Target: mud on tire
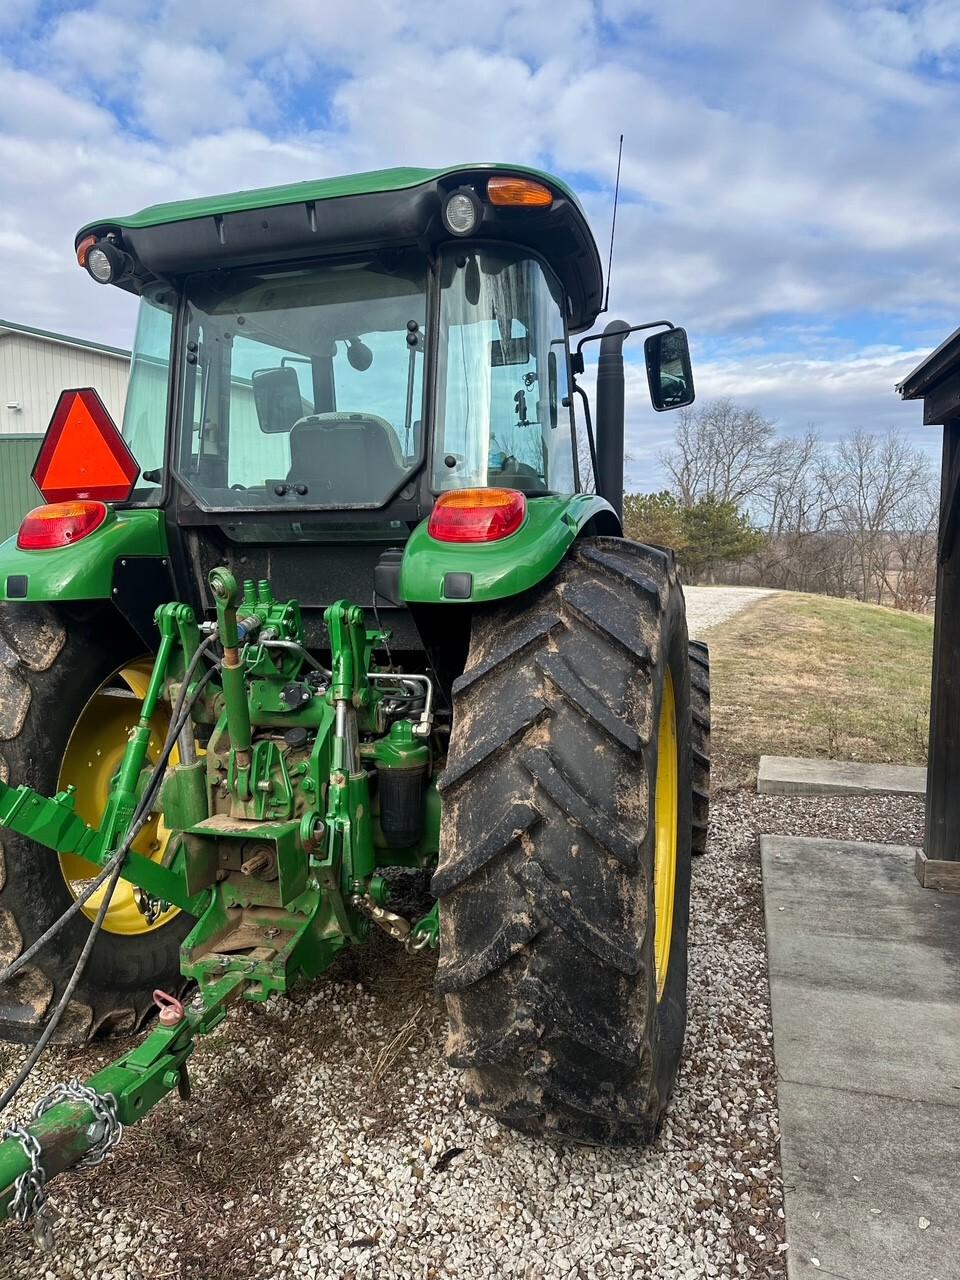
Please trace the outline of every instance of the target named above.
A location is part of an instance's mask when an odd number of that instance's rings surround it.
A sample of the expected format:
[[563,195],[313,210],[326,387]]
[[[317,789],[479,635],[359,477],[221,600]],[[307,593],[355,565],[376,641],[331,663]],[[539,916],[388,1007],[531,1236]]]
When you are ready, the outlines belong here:
[[[119,667],[143,655],[143,646],[113,615],[74,616],[48,606],[3,604],[0,613],[0,775],[13,784],[27,783],[44,795],[54,795],[69,736],[88,700]],[[134,937],[100,932],[82,979],[54,1038],[79,1044],[99,1032],[134,1030],[153,1009],[152,989],[180,990],[179,945],[193,921],[183,912],[163,927]],[[72,900],[55,853],[11,832],[0,831],[0,966],[8,964],[57,919]],[[59,1000],[91,924],[79,911],[59,934],[0,993],[0,1039],[31,1043],[40,1034],[46,1015]]]
[[[672,558],[665,552],[612,538],[583,539],[550,580],[523,597],[476,613],[466,670],[454,685],[454,726],[448,763],[440,785],[444,795],[440,862],[432,885],[441,902],[442,940],[437,986],[445,993],[450,1021],[448,1057],[465,1071],[466,1096],[512,1127],[589,1142],[650,1141],[658,1129],[678,1068],[686,1020],[686,943],[689,896],[691,819],[689,668],[684,605]],[[674,685],[678,739],[678,840],[672,942],[665,987],[658,1002],[654,960],[654,801],[658,763],[657,729],[667,669]]]
[[699,856],[706,852],[709,828],[711,755],[710,671],[708,646],[705,642],[691,640],[689,644],[690,674],[692,778],[692,853]]

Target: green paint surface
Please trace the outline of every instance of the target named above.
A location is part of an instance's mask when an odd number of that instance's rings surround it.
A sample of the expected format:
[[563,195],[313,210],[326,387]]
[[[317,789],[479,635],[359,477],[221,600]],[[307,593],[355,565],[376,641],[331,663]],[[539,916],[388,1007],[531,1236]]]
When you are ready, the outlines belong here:
[[437,169],[401,167],[250,190],[150,206],[132,215],[98,219],[85,225],[77,234],[77,240],[94,228],[109,225],[138,229],[220,214],[350,196],[383,193],[407,189],[462,173],[519,174],[532,177],[545,183],[561,194],[583,212],[578,200],[570,188],[559,179],[541,170],[524,166],[485,162]]
[[[202,759],[170,768],[159,800],[176,848],[169,866],[128,850],[121,874],[156,900],[176,905],[198,919],[180,947],[181,972],[197,981],[203,1008],[190,1007],[173,1026],[157,1025],[139,1045],[89,1080],[92,1087],[114,1094],[121,1123],[135,1123],[180,1082],[197,1038],[220,1023],[234,995],[259,1003],[324,970],[348,942],[361,943],[369,934],[371,906],[387,894],[377,865],[433,865],[438,854],[440,801],[434,784],[426,788],[423,835],[416,848],[398,851],[377,846],[369,771],[361,765],[361,750],[376,759],[379,769],[427,769],[430,750],[407,719],[397,720],[384,735],[380,709],[397,677],[375,671],[372,655],[383,646],[384,633],[366,629],[363,608],[343,600],[327,607],[324,617],[330,641],[330,681],[307,685],[301,613],[295,601],[277,602],[267,581],[239,583],[222,567],[209,576],[217,601],[219,638],[224,654],[217,700],[220,718]],[[90,827],[76,812],[70,787],[51,798],[0,779],[0,824],[56,851],[71,851],[101,866],[123,842],[145,784],[151,718],[162,697],[171,700],[202,638],[190,606],[170,602],[157,611],[160,640],[150,682],[98,825]],[[106,595],[117,556],[164,550],[159,512],[113,512],[100,531],[65,551],[33,554],[0,547],[0,562],[54,563],[45,586]],[[51,1177],[79,1161],[97,1135],[89,1105],[70,1099],[27,1124],[41,1144],[44,1169]],[[258,709],[270,684],[307,693],[308,708],[266,713],[286,726],[317,729],[308,757],[308,733],[282,748],[275,735],[257,738]],[[9,1213],[13,1183],[28,1165],[20,1142],[0,1140],[0,1220]],[[532,522],[576,530],[578,519],[566,510],[576,498],[550,501]],[[439,917],[435,909],[415,923],[418,945],[438,945]],[[282,821],[269,817],[279,796]],[[273,863],[253,865],[267,850]],[[385,675],[385,691],[370,675]]]
[[444,576],[450,572],[471,573],[473,577],[472,603],[503,599],[523,592],[540,581],[558,565],[581,530],[592,517],[605,513],[616,520],[612,507],[598,495],[584,495],[539,497],[528,500],[526,518],[520,528],[508,537],[489,543],[451,543],[438,541],[429,535],[426,520],[415,529],[407,544],[401,568],[401,597],[409,603],[465,603],[446,600],[443,594]]
[[168,554],[162,513],[155,509],[111,511],[103,526],[71,546],[49,550],[28,551],[17,548],[15,536],[0,545],[0,600],[12,599],[7,593],[7,578],[24,574],[28,580],[27,596],[15,598],[35,602],[45,602],[110,598],[112,592],[114,568],[119,559],[127,557],[162,557]]

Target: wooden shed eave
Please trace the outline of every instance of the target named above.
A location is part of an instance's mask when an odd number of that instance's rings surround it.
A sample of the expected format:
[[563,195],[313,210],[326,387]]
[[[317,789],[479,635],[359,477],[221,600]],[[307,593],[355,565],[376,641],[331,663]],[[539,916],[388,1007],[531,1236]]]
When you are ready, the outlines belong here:
[[958,328],[935,350],[928,356],[905,378],[897,385],[897,389],[903,399],[909,400],[922,398],[943,380],[960,370],[960,328]]

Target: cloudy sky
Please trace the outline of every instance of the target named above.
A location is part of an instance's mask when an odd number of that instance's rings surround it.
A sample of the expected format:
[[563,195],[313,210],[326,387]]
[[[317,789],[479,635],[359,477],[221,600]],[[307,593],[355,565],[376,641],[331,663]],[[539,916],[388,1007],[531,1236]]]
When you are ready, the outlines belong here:
[[[960,322],[960,274],[956,267],[960,213],[960,7],[955,0],[725,0],[470,0],[349,0],[0,0],[0,316],[128,346],[135,304],[125,294],[93,285],[72,259],[73,233],[84,221],[165,200],[392,165],[514,160],[554,169],[578,189],[606,255],[618,135],[626,134],[611,312],[634,323],[666,315],[691,333],[700,399],[724,394],[757,407],[790,433],[815,423],[832,440],[851,427],[902,426],[936,450],[939,432],[919,427],[919,409],[899,402],[892,386]],[[656,450],[669,440],[672,418],[651,412],[637,366],[630,379],[630,477],[639,488],[657,486]]]

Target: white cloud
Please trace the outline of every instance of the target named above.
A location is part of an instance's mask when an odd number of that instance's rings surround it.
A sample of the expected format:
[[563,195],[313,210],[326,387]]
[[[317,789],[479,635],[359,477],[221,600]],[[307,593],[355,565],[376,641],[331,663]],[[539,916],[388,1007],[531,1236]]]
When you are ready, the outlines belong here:
[[[221,0],[88,0],[40,26],[32,0],[6,0],[0,9],[6,61],[0,61],[0,172],[3,176],[0,258],[8,317],[124,343],[132,334],[130,298],[92,285],[72,260],[73,233],[83,221],[166,200],[387,165],[512,158],[557,168],[579,186],[605,256],[618,134],[626,136],[612,310],[636,322],[664,315],[687,325],[696,348],[700,397],[730,393],[798,431],[811,419],[831,430],[910,414],[891,393],[901,359],[908,364],[960,304],[960,282],[954,268],[960,165],[955,69],[960,59],[960,9],[950,0],[927,0],[909,7],[873,1],[806,0],[800,5],[648,0],[479,0],[469,7],[430,0],[408,7],[387,0],[354,0],[347,10],[326,0],[234,0],[227,14]],[[652,414],[639,370],[629,374],[630,450],[640,471],[672,433],[672,416]],[[882,324],[889,351],[865,351],[871,324]]]
[[[114,121],[111,115],[91,102],[67,92],[35,73],[16,68],[0,60],[0,137],[15,139],[33,140],[68,136],[77,139],[94,137],[98,132],[113,132]],[[17,194],[11,187],[7,194]]]
[[502,54],[485,54],[473,49],[458,49],[433,57],[424,52],[410,50],[400,62],[386,66],[367,80],[350,80],[335,93],[334,103],[350,137],[372,164],[391,156],[413,161],[415,156],[427,157],[435,164],[496,158],[508,155],[536,156],[550,145],[550,108],[557,91],[557,70],[549,65],[534,71],[518,57]]
[[178,46],[166,41],[154,40],[147,43],[141,54],[134,101],[140,124],[157,139],[173,142],[184,137],[217,134],[275,114],[272,99],[265,86],[253,76],[236,77],[236,71],[218,51],[205,47]]
[[137,62],[137,54],[143,34],[138,24],[120,21],[107,12],[77,8],[61,15],[52,26],[43,45],[45,54],[52,62],[52,69],[68,81],[79,76],[98,85],[118,88],[130,85]]

